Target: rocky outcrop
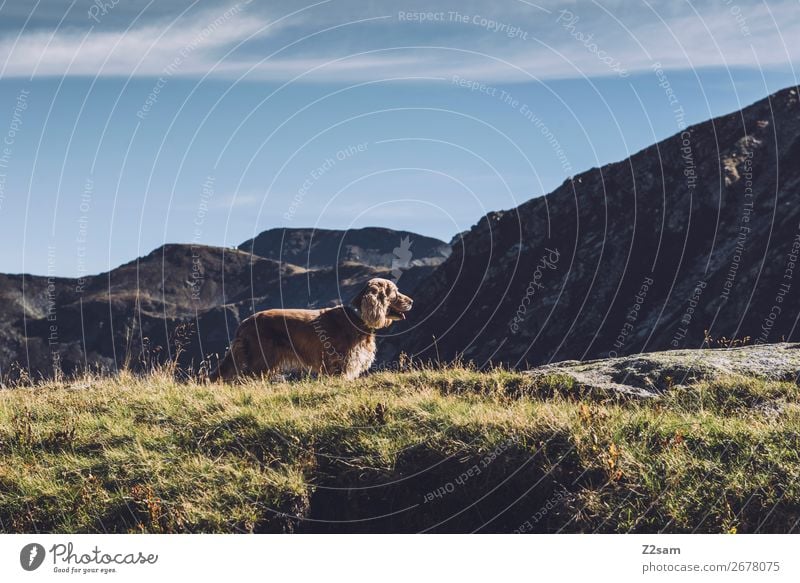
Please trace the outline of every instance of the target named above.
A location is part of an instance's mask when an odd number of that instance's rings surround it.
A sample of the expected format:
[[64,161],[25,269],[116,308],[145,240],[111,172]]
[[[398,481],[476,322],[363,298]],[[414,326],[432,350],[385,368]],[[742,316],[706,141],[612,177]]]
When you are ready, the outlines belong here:
[[623,397],[656,397],[676,388],[690,386],[702,381],[712,381],[735,377],[745,377],[766,380],[796,382],[800,376],[800,344],[786,343],[712,349],[675,350],[588,361],[564,361],[535,368],[526,373],[536,378],[555,377],[565,378],[577,387],[607,395],[617,394]]

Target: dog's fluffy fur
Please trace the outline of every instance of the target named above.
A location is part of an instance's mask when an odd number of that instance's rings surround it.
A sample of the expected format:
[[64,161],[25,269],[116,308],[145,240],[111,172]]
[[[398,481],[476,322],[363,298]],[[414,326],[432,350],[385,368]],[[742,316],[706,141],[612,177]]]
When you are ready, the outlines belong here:
[[238,328],[226,356],[210,377],[210,381],[231,380],[240,375],[256,376],[276,372],[301,371],[340,375],[353,379],[370,368],[376,355],[375,330],[390,326],[393,321],[403,319],[412,306],[412,299],[400,293],[394,282],[385,279],[375,278],[369,280],[361,292],[352,300],[351,305],[315,310],[293,309],[273,309],[260,312],[245,319]]

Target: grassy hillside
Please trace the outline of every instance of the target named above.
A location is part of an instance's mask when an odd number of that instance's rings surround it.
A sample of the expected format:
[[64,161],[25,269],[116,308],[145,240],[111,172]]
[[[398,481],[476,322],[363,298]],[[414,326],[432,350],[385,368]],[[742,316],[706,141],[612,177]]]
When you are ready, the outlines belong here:
[[378,531],[673,532],[789,532],[800,520],[800,396],[797,384],[736,377],[673,388],[661,398],[627,400],[579,389],[565,376],[534,377],[500,370],[485,373],[457,368],[371,375],[354,382],[329,379],[274,383],[257,381],[231,386],[179,383],[166,376],[97,378],[0,390],[0,532],[351,532]]

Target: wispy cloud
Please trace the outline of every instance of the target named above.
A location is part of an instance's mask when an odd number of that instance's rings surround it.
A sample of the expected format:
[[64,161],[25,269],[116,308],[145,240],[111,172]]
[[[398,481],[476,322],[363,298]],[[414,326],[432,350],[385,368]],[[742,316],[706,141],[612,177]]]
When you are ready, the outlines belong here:
[[[303,7],[283,2],[270,3],[269,14],[254,2],[203,10],[177,19],[162,16],[126,28],[106,29],[74,26],[53,32],[42,28],[22,32],[6,29],[0,40],[0,64],[7,59],[5,76],[118,75],[157,76],[191,46],[176,75],[248,76],[255,79],[353,82],[392,77],[448,77],[453,75],[498,82],[540,78],[591,77],[646,70],[657,60],[666,68],[683,69],[706,67],[786,67],[800,61],[800,46],[793,40],[800,35],[800,13],[796,1],[760,2],[749,0],[674,3],[661,0],[620,1],[526,2],[510,0],[496,6],[481,2],[430,2],[402,7],[395,2],[350,3],[336,0]],[[417,10],[442,15],[430,20],[412,16]],[[611,60],[620,63],[616,70],[608,64]]]
[[104,75],[125,76],[133,75],[158,76],[176,60],[180,60],[179,74],[190,75],[204,74],[211,70],[227,50],[256,34],[265,35],[270,32],[269,21],[261,16],[247,13],[247,5],[243,3],[227,6],[178,19],[163,19],[156,22],[121,30],[105,31],[91,27],[91,20],[85,28],[72,27],[52,32],[40,29],[22,33],[19,37],[6,33],[0,41],[0,62],[7,61],[5,76],[60,76],[65,75],[88,76]]

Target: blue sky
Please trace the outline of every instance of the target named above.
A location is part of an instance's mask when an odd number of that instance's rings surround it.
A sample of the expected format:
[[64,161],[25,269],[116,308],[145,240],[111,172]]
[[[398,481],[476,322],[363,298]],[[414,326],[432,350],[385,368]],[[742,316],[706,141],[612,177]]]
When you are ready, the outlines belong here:
[[[444,2],[364,1],[237,3],[177,1],[0,1],[0,240],[7,251],[0,258],[0,272],[69,275],[104,271],[171,241],[234,246],[264,229],[279,226],[356,227],[374,225],[406,229],[446,239],[474,224],[486,211],[509,208],[553,189],[570,175],[622,158],[691,124],[737,109],[797,81],[800,3],[740,1],[531,2],[518,0]],[[671,104],[663,86],[665,78],[675,95]]]

